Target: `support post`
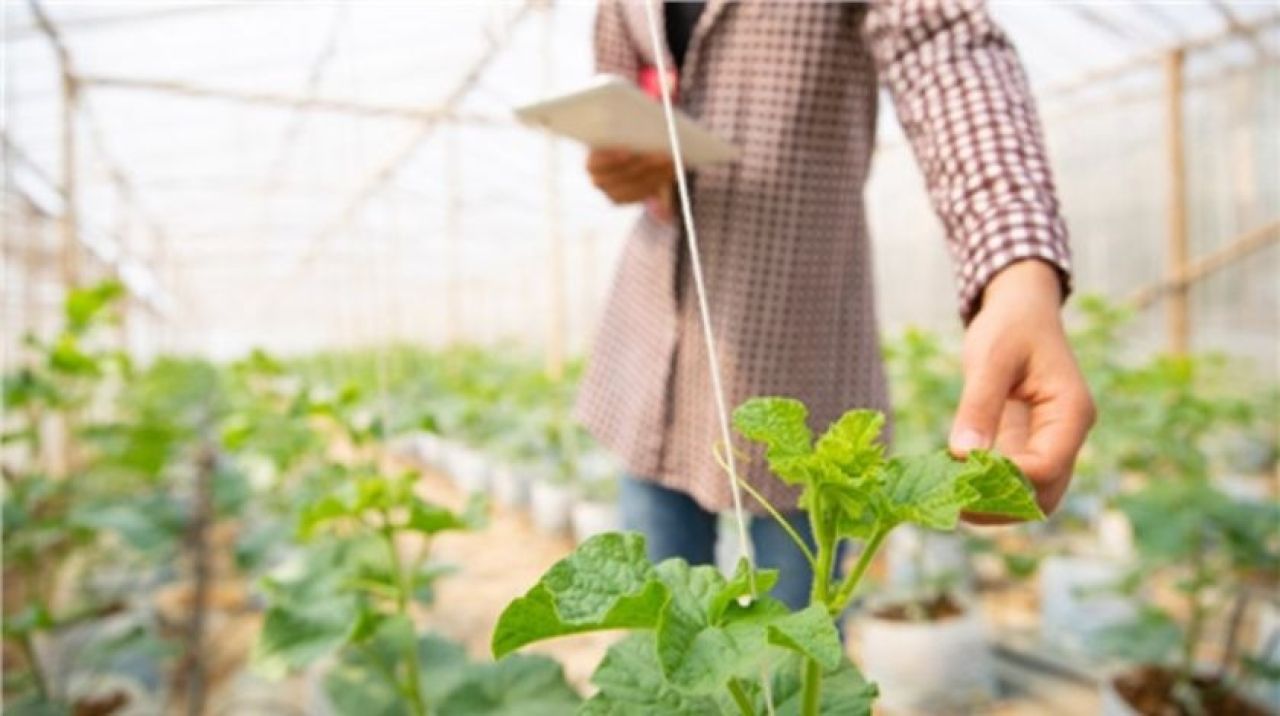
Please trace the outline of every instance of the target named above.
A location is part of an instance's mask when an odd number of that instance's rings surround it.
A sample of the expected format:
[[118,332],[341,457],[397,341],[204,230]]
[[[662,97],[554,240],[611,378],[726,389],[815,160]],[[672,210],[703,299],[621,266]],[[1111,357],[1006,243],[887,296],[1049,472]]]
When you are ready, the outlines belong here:
[[78,101],[78,86],[75,78],[65,66],[62,73],[62,94],[63,102],[61,124],[62,163],[61,170],[65,200],[63,214],[61,218],[61,236],[60,259],[61,277],[65,290],[70,291],[80,282],[80,262],[77,221],[77,154],[76,117]]
[[[1167,272],[1172,281],[1184,275],[1188,264],[1188,238],[1185,152],[1183,114],[1184,76],[1184,53],[1182,49],[1173,49],[1166,54],[1164,63],[1166,91],[1166,134],[1169,182],[1168,205],[1168,259]],[[1166,306],[1166,314],[1169,348],[1174,354],[1184,354],[1189,350],[1190,337],[1189,314],[1189,284],[1177,283],[1171,287]]]
[[446,255],[446,344],[451,345],[457,343],[461,337],[461,293],[460,228],[461,194],[456,127],[450,127],[444,149],[445,169],[447,187],[445,245]]

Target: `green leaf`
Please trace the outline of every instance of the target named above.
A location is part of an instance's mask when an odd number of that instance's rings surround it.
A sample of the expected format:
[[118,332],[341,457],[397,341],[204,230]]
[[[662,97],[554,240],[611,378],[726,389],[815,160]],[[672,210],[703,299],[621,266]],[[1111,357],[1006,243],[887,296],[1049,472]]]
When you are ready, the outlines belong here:
[[454,716],[563,716],[574,712],[581,699],[565,680],[561,666],[553,660],[543,656],[513,655],[498,662],[474,666],[467,670],[461,681],[440,704],[439,713]]
[[978,491],[960,478],[967,472],[965,464],[952,459],[944,450],[922,455],[895,458],[887,464],[884,479],[884,489],[887,500],[888,517],[893,523],[908,522],[939,530],[953,530],[964,507],[980,498]]
[[[734,575],[714,596],[706,610],[710,621],[716,624],[720,621],[727,607],[741,598],[751,594],[751,569],[749,561],[744,557],[739,560]],[[755,575],[755,586],[757,594],[768,594],[780,578],[778,570],[756,570]]]
[[184,526],[184,517],[178,505],[165,495],[154,495],[130,501],[117,503],[82,505],[70,516],[70,524],[99,531],[115,533],[127,544],[140,552],[154,554],[167,550],[173,547],[182,534]]
[[499,618],[492,640],[492,650],[495,657],[501,657],[527,644],[554,637],[591,631],[621,628],[650,628],[654,626],[667,599],[667,590],[657,578],[654,568],[646,559],[644,538],[637,534],[606,533],[589,539],[568,556],[555,564],[527,594],[508,605]]
[[815,452],[848,475],[856,477],[875,469],[883,462],[884,446],[878,442],[884,428],[884,416],[879,412],[868,410],[853,410],[846,413],[830,427],[818,441]]
[[432,535],[445,531],[478,529],[484,526],[488,504],[484,496],[480,494],[472,494],[464,511],[460,514],[414,497],[410,505],[409,516],[404,528],[427,535]]
[[737,408],[732,417],[736,428],[744,437],[766,445],[766,457],[773,472],[786,482],[793,484],[803,483],[807,459],[812,453],[812,434],[806,422],[808,411],[804,404],[791,398],[768,397],[750,399]]
[[884,473],[885,517],[892,523],[908,522],[937,530],[953,530],[962,512],[967,511],[1023,519],[1040,519],[1044,517],[1034,499],[1034,492],[1030,484],[1011,461],[988,452],[976,451],[964,462],[954,460],[944,449],[922,455],[893,458],[887,465]]
[[49,353],[48,360],[50,368],[56,372],[72,376],[93,377],[99,376],[102,372],[98,360],[81,349],[78,341],[74,335],[68,334],[63,334],[56,340]]
[[301,512],[298,521],[298,535],[300,539],[307,540],[314,536],[319,529],[334,521],[351,515],[351,510],[345,501],[336,495],[326,495],[305,506]]
[[90,287],[74,289],[67,294],[64,305],[66,318],[69,328],[75,331],[82,331],[90,326],[102,312],[124,294],[124,285],[118,281],[109,280]]
[[1184,637],[1182,627],[1169,613],[1154,607],[1147,607],[1133,619],[1124,623],[1110,626],[1093,638],[1094,644],[1102,653],[1136,663],[1169,664],[1180,651]]
[[732,678],[754,678],[783,652],[770,647],[768,626],[789,615],[785,604],[768,597],[762,597],[744,608],[732,603],[719,624],[707,624],[680,610],[667,609],[657,631],[657,649],[660,663],[669,682],[684,693],[704,695],[713,694]]
[[328,599],[317,600],[303,604],[274,605],[267,610],[261,634],[254,648],[252,659],[256,671],[269,678],[280,678],[297,669],[307,666],[346,643],[356,628],[358,615],[354,599],[342,596],[334,596]]
[[817,662],[826,672],[838,667],[844,655],[838,632],[827,609],[822,604],[813,604],[803,610],[790,614],[771,623],[767,627],[768,639],[770,643],[789,649]]
[[974,451],[966,461],[966,471],[962,477],[978,494],[978,498],[965,506],[970,512],[1028,520],[1038,520],[1046,517],[1036,502],[1034,488],[1012,461],[987,451]]
[[720,716],[721,712],[713,699],[682,694],[666,681],[657,658],[654,633],[641,632],[630,635],[611,646],[591,677],[591,682],[601,690],[581,708],[578,716],[649,716],[653,714],[670,714],[678,716]]
[[6,697],[5,712],[11,716],[71,716],[73,712],[70,706],[41,697],[33,694],[19,698]]

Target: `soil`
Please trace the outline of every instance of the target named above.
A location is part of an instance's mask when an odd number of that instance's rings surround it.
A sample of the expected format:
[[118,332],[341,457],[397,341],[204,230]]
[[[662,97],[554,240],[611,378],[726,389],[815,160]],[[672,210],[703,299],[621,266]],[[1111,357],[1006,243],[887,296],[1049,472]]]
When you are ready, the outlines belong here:
[[[1173,672],[1162,667],[1146,666],[1126,673],[1116,678],[1113,683],[1117,691],[1132,708],[1143,716],[1192,716],[1192,712],[1179,704],[1174,698],[1173,694],[1176,678]],[[1205,713],[1217,716],[1267,716],[1267,710],[1232,692],[1211,676],[1194,679],[1194,686],[1200,694]]]
[[941,594],[922,602],[914,602],[894,604],[877,610],[873,615],[877,618],[894,621],[920,621],[922,616],[924,621],[939,621],[964,615],[964,609],[948,594]]

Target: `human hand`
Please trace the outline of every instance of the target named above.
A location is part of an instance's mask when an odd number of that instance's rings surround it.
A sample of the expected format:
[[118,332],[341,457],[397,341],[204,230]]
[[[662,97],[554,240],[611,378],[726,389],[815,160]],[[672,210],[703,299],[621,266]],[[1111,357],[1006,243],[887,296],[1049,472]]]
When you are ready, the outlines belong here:
[[674,165],[670,155],[658,153],[640,153],[622,149],[593,149],[588,154],[586,168],[593,184],[616,204],[627,204],[649,199],[663,199],[669,214],[670,202],[670,187],[674,179]]
[[[1015,462],[1033,483],[1041,507],[1047,515],[1057,507],[1071,480],[1075,459],[1096,416],[1093,400],[1070,348],[1060,316],[1061,288],[1057,274],[1049,264],[1036,260],[1024,260],[1003,269],[988,284],[983,294],[982,306],[966,331],[963,354],[964,387],[949,440],[950,451],[957,457],[964,457],[970,450],[994,447]],[[1001,521],[972,514],[965,519],[982,524]]]

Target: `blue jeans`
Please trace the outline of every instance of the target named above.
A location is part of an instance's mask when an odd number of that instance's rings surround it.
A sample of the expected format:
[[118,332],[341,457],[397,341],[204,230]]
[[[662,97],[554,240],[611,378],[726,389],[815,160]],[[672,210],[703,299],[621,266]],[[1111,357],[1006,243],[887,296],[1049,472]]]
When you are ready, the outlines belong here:
[[[646,537],[648,556],[654,563],[673,557],[683,558],[690,564],[714,564],[718,515],[704,509],[686,494],[661,486],[654,482],[627,475],[622,477],[619,496],[622,525],[625,530],[640,532]],[[762,569],[779,569],[781,575],[771,594],[794,610],[808,606],[812,579],[812,569],[802,553],[780,525],[770,517],[753,517],[749,529],[757,566]],[[785,515],[795,530],[813,550],[814,546],[807,516],[801,511]],[[736,541],[736,534],[724,534],[721,538]]]

